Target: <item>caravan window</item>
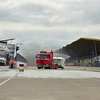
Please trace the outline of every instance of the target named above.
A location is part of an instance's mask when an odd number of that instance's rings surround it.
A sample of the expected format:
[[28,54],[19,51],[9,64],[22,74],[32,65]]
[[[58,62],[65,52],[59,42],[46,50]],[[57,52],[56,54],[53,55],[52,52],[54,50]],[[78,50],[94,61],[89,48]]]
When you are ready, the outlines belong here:
[[53,62],[57,63],[61,63],[61,59],[53,59]]

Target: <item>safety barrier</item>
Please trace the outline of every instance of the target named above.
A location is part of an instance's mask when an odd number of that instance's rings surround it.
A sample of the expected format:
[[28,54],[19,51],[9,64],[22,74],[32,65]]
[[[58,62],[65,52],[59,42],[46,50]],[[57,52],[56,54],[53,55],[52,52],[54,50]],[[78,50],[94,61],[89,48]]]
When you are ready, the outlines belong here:
[[24,64],[19,64],[19,72],[24,72]]

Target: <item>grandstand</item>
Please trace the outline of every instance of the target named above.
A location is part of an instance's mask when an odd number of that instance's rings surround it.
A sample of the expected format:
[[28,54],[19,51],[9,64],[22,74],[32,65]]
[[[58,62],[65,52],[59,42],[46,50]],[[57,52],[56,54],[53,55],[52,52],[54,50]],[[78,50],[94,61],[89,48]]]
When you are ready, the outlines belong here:
[[97,67],[99,66],[100,68],[100,39],[88,38],[81,38],[75,41],[70,44],[66,45],[68,46],[63,47],[60,49],[56,51],[56,53],[60,53],[65,54],[70,56],[70,58],[66,59],[66,64],[67,66],[69,62],[69,64],[72,63],[74,64],[72,65],[87,66],[93,66]]

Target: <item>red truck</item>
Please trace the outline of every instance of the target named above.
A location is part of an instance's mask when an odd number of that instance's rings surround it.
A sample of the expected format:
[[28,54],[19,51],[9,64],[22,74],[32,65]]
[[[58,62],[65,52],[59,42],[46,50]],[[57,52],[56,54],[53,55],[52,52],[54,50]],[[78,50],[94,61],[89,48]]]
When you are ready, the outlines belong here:
[[47,69],[47,68],[52,69],[53,55],[53,51],[39,51],[41,52],[37,54],[36,57],[36,65],[38,69],[44,68]]

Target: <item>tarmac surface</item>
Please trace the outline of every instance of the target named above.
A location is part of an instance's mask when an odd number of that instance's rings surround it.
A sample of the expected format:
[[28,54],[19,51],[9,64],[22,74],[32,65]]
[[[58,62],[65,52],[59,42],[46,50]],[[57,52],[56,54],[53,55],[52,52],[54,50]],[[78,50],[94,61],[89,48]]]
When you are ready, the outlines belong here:
[[[41,78],[27,77],[15,76],[14,73],[16,74],[18,71],[18,69],[9,69],[8,66],[0,66],[0,76],[3,75],[1,76],[9,75],[5,73],[8,73],[12,76],[6,77],[0,77],[0,100],[100,100],[100,78],[93,77],[89,77],[87,75],[90,73],[91,74],[93,74],[98,77],[100,69],[100,68],[94,67],[77,67],[79,66],[73,67],[69,66],[64,69],[65,70],[59,69],[38,69],[35,67],[31,66],[25,67],[25,71],[20,73],[22,73],[23,76],[24,73],[28,73],[28,71],[34,71],[41,75],[41,72],[46,73],[43,75],[49,74],[53,72],[56,73],[61,73],[59,74],[55,74],[58,76],[63,72],[68,72],[67,75],[75,72],[74,76],[77,74],[83,77],[85,73],[85,78],[77,78],[73,77],[69,78],[69,77],[64,78],[50,77]],[[65,75],[66,73],[62,74]],[[86,76],[87,76],[88,77],[87,79]],[[36,75],[35,73],[34,75]]]

